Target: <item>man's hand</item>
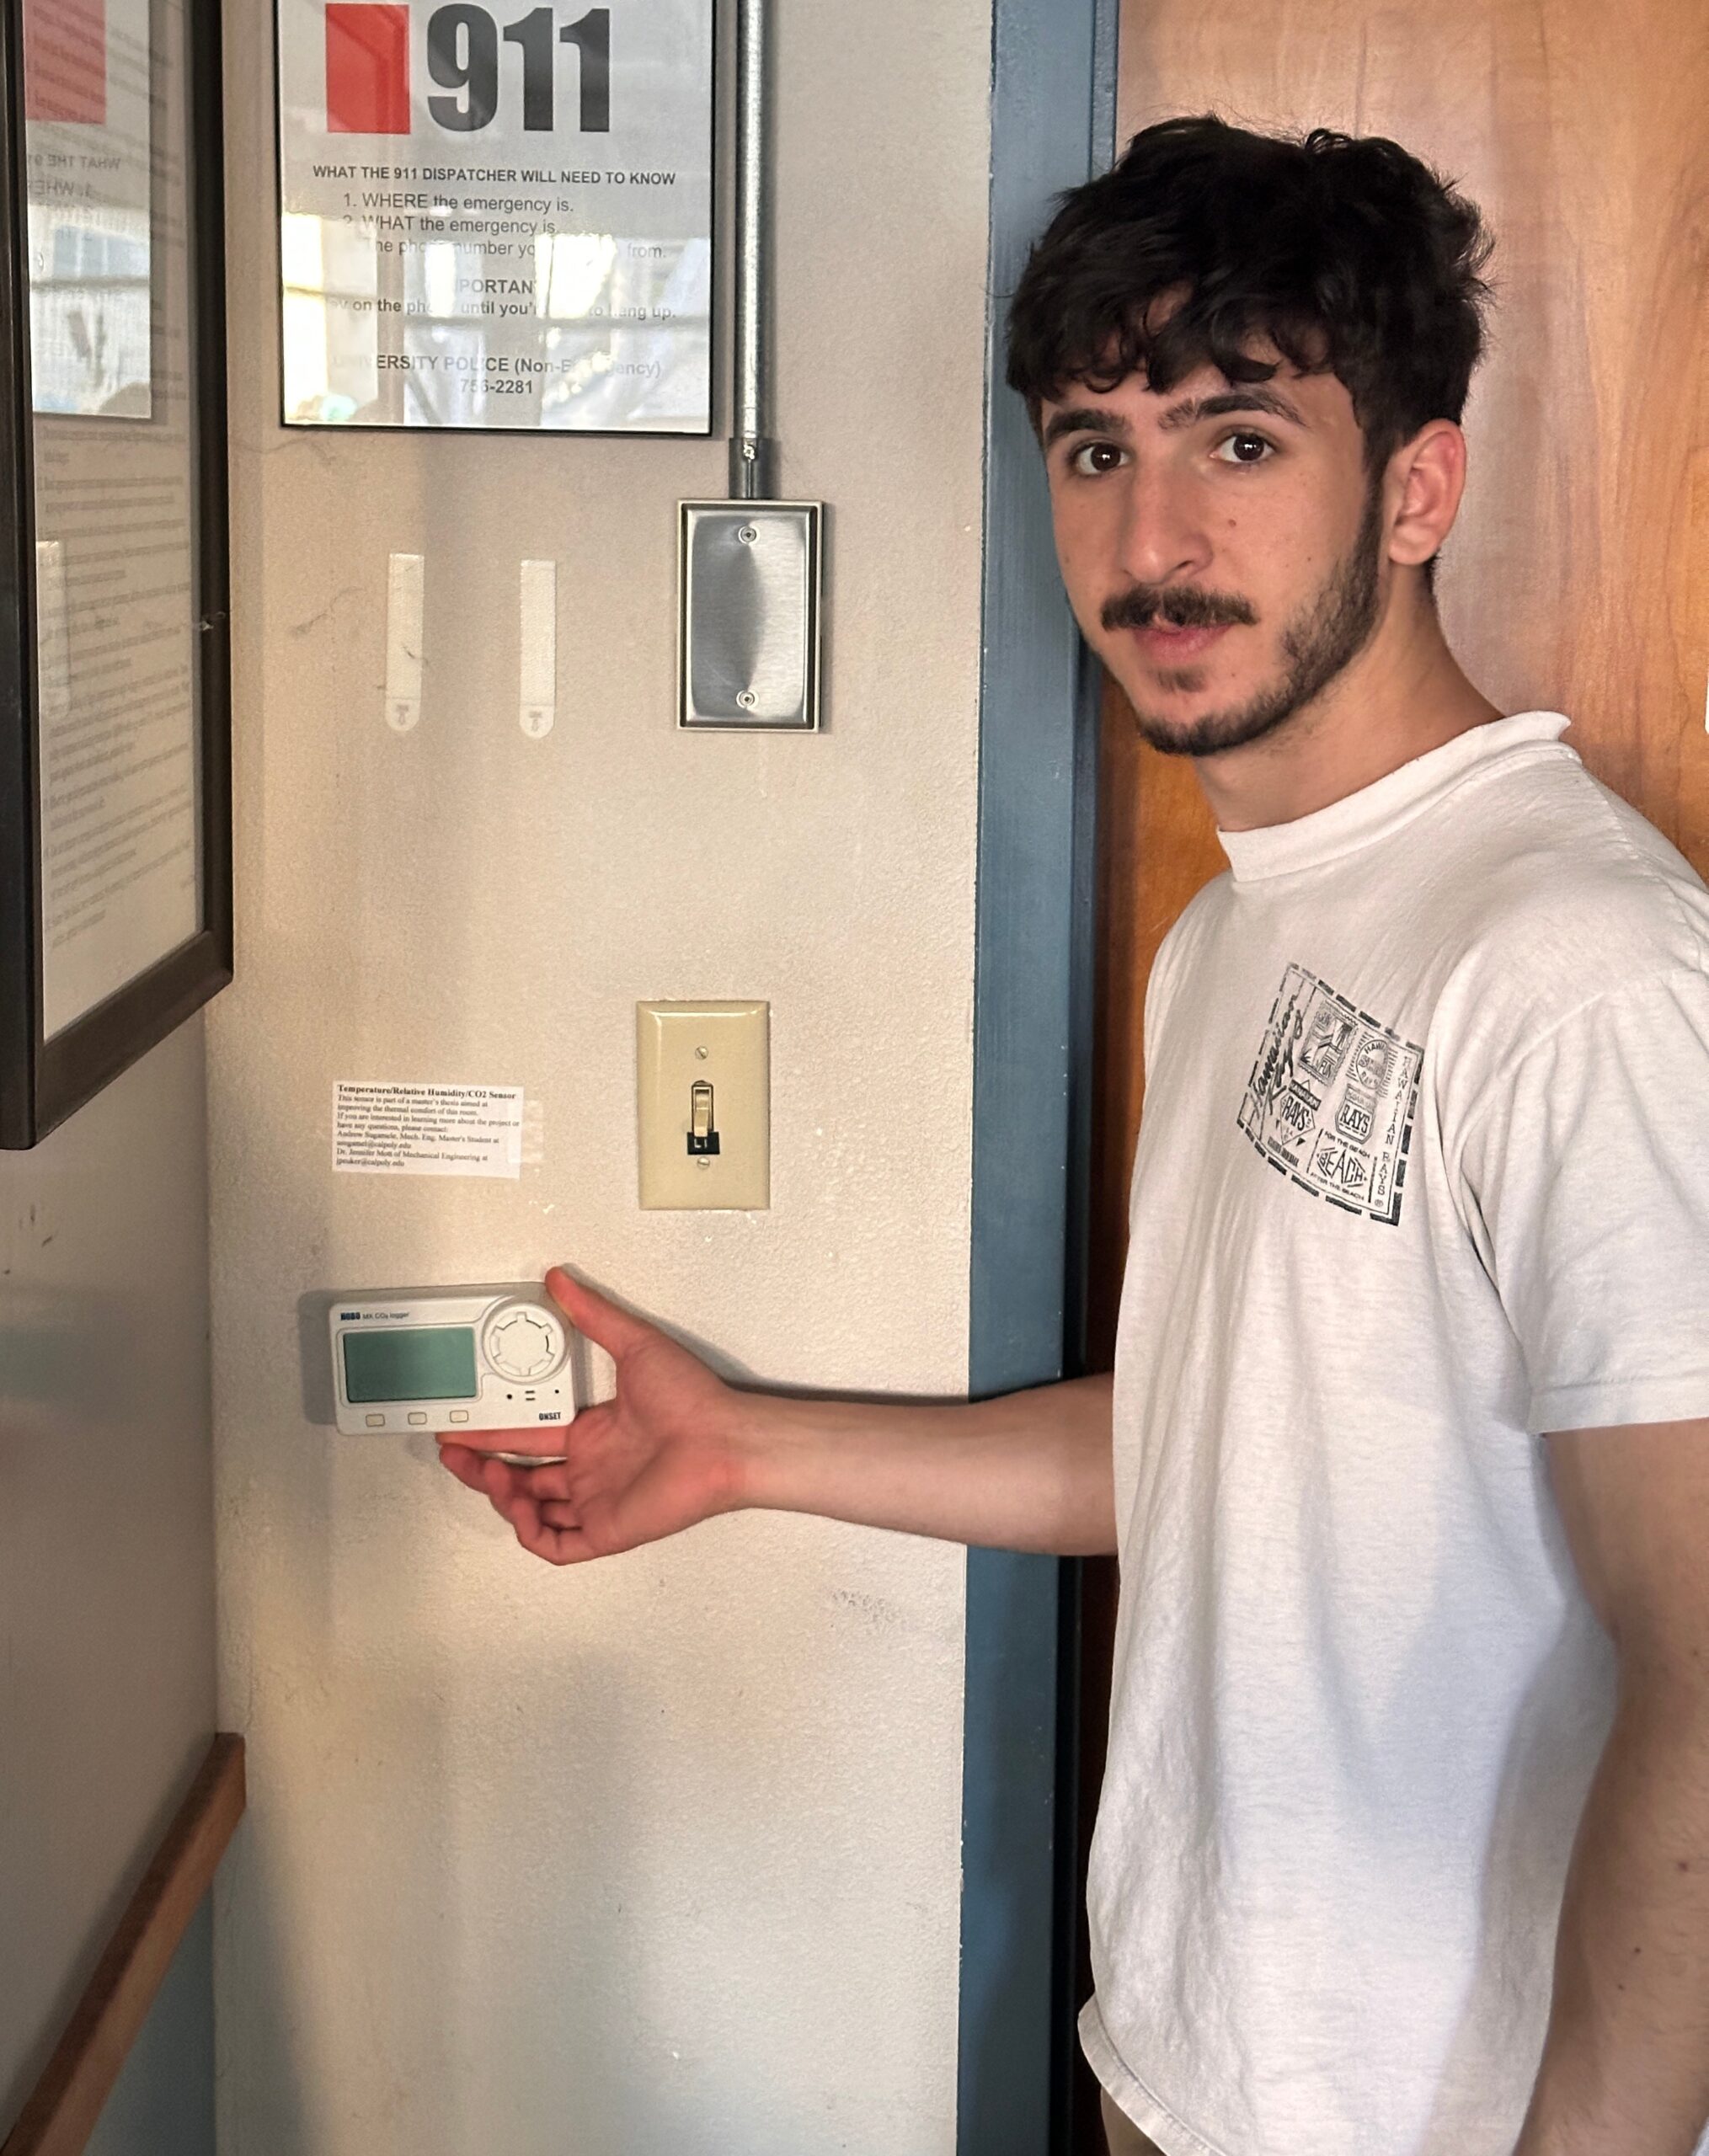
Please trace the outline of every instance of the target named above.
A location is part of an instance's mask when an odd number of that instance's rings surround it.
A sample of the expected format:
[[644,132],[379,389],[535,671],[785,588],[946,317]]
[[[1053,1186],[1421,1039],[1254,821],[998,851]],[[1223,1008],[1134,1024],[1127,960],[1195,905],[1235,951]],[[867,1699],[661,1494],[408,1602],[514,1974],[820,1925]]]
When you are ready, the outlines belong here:
[[487,1443],[506,1451],[565,1449],[563,1463],[521,1468],[441,1437],[441,1459],[457,1478],[488,1497],[528,1550],[556,1565],[623,1551],[741,1507],[798,1512],[965,1543],[1071,1556],[1115,1549],[1110,1380],[1107,1375],[1058,1383],[985,1401],[922,1406],[775,1396],[732,1388],[664,1333],[554,1268],[546,1285],[575,1326],[612,1354],[617,1368],[616,1398],[582,1411],[566,1430],[483,1433]]
[[618,1373],[616,1398],[581,1410],[566,1431],[483,1432],[494,1448],[518,1452],[540,1449],[543,1437],[569,1450],[564,1463],[520,1468],[442,1437],[441,1459],[457,1480],[487,1496],[515,1530],[523,1547],[554,1565],[622,1551],[679,1530],[744,1502],[739,1438],[742,1397],[669,1337],[555,1268],[547,1275],[546,1288],[575,1327],[612,1355]]

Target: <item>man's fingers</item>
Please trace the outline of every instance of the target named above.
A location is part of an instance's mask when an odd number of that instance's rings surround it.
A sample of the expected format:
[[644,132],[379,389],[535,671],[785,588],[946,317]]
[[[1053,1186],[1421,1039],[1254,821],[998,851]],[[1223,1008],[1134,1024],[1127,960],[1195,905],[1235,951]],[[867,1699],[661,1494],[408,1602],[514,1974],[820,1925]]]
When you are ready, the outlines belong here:
[[487,1489],[483,1472],[488,1463],[485,1456],[459,1443],[448,1442],[441,1438],[439,1442],[441,1462],[456,1478],[468,1486],[484,1494]]
[[443,1454],[453,1449],[481,1458],[502,1454],[526,1454],[530,1461],[561,1459],[566,1450],[569,1432],[584,1418],[578,1415],[569,1426],[548,1428],[540,1426],[482,1430],[477,1437],[473,1433],[439,1431],[435,1436]]
[[509,1488],[511,1477],[521,1472],[483,1452],[458,1443],[440,1442],[440,1456],[442,1465],[462,1483],[482,1494],[495,1497]]
[[499,1505],[513,1497],[527,1497],[537,1502],[544,1497],[562,1501],[569,1497],[572,1467],[569,1462],[558,1462],[537,1467],[520,1467],[457,1443],[441,1442],[439,1453],[442,1464],[459,1481]]
[[441,1440],[440,1452],[442,1463],[457,1479],[487,1498],[511,1528],[522,1549],[549,1563],[562,1565],[585,1561],[596,1554],[580,1526],[581,1510],[569,1497],[568,1463],[536,1468],[518,1467],[463,1444]]
[[519,1507],[519,1516],[511,1522],[520,1544],[526,1550],[546,1561],[560,1565],[584,1561],[594,1555],[579,1528],[571,1525],[551,1525],[541,1517],[543,1511],[564,1509],[525,1505]]
[[548,1291],[577,1329],[617,1359],[636,1348],[654,1333],[654,1329],[578,1280],[561,1267],[553,1267],[547,1273],[545,1283]]

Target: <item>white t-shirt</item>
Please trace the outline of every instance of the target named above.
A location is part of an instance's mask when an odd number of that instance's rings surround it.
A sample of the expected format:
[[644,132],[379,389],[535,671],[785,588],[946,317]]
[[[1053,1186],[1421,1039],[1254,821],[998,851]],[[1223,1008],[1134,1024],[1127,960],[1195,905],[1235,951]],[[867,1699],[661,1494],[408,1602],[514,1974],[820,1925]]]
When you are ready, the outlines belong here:
[[1319,814],[1222,840],[1232,867],[1194,899],[1159,953],[1146,999],[1147,1087],[1116,1365],[1115,1474],[1122,1573],[1109,1759],[1091,1866],[1094,1998],[1081,2021],[1090,2063],[1119,2105],[1171,2156],[1509,2156],[1535,2079],[1567,1853],[1612,1712],[1613,1652],[1580,1589],[1549,1489],[1543,1432],[1709,1416],[1709,892],[1657,831],[1587,774],[1553,714],[1526,713],[1476,728]]

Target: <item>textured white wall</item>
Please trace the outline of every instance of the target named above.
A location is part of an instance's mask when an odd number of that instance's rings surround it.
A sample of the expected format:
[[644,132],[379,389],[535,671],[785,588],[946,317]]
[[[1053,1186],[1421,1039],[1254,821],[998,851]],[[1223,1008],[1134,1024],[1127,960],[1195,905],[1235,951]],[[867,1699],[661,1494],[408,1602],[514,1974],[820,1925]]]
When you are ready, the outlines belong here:
[[[27,2098],[117,1920],[205,1753],[214,1721],[214,1561],[208,1422],[206,1186],[201,1022],[191,1021],[30,1152],[0,1154],[0,2140]],[[190,2041],[207,2004],[184,1993],[160,2041]]]
[[[631,1557],[561,1574],[536,1564],[415,1446],[344,1440],[303,1420],[296,1298],[339,1285],[528,1275],[566,1257],[765,1381],[953,1394],[966,1374],[980,446],[988,132],[990,0],[792,0],[778,28],[782,488],[831,503],[829,730],[820,739],[679,739],[672,725],[675,500],[723,490],[724,444],[287,434],[278,426],[269,8],[242,0],[228,20],[239,975],[212,1025],[216,1381],[224,1722],[249,1736],[251,1817],[222,1879],[219,1941],[222,2148],[238,2156],[942,2156],[953,2146],[963,1593],[959,1551],[787,1518],[730,1519]],[[635,1202],[632,1008],[637,998],[740,995],[772,1004],[773,1209],[760,1215],[642,1214]],[[333,1177],[329,1102],[337,1078],[521,1083],[540,1110],[538,1156],[515,1184]],[[516,576],[523,556],[559,561],[559,723],[542,743],[516,726]],[[404,738],[381,721],[387,551],[425,555],[425,717]]]

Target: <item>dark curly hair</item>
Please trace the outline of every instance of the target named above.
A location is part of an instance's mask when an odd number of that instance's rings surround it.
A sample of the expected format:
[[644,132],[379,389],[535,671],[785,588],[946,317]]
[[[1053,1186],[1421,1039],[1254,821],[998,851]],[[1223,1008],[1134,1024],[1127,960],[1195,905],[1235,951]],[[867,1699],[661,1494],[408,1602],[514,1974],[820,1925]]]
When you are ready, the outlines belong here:
[[[1302,372],[1332,372],[1349,391],[1373,471],[1431,419],[1460,419],[1482,344],[1482,312],[1491,294],[1483,275],[1493,243],[1475,205],[1394,141],[1317,129],[1301,137],[1259,135],[1208,115],[1171,119],[1141,131],[1112,170],[1062,196],[1055,218],[1033,249],[1010,306],[1007,381],[1026,398],[1036,425],[1040,403],[1075,382],[1106,392],[1138,369],[1163,393],[1208,360],[1231,382],[1264,381],[1277,370],[1252,352],[1264,340]],[[1180,303],[1155,323],[1156,303],[1167,294]]]

